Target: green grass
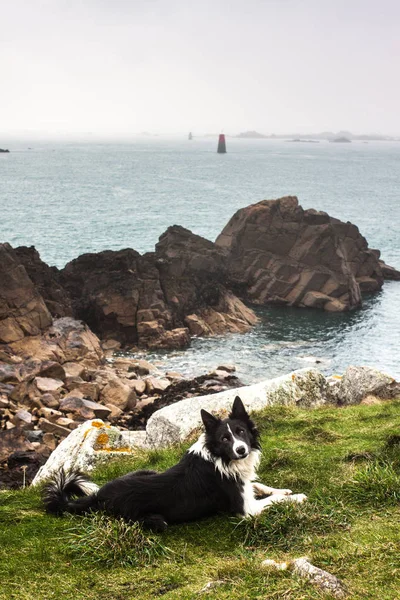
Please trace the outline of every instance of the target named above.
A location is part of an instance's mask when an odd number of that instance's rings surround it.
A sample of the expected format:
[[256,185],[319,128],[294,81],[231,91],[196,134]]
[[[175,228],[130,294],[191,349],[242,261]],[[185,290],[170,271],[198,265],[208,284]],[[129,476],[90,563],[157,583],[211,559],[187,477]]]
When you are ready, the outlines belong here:
[[[315,564],[338,576],[350,590],[350,598],[365,600],[400,600],[400,400],[395,400],[372,406],[358,406],[339,409],[325,408],[309,411],[278,407],[254,416],[262,434],[263,458],[259,472],[261,482],[306,493],[310,501],[301,505],[275,505],[253,520],[222,516],[194,523],[171,527],[163,534],[146,534],[137,526],[101,515],[58,518],[43,514],[39,492],[35,489],[0,493],[0,599],[30,600],[69,599],[74,600],[189,599],[270,599],[297,600],[322,598],[322,594],[308,582],[297,578],[287,572],[268,572],[260,566],[263,559],[285,560],[306,555]],[[142,452],[135,460],[120,459],[102,466],[94,475],[95,482],[102,483],[132,469],[145,468],[162,470],[177,462],[187,444],[163,451]],[[216,583],[207,592],[199,593],[208,582]]]

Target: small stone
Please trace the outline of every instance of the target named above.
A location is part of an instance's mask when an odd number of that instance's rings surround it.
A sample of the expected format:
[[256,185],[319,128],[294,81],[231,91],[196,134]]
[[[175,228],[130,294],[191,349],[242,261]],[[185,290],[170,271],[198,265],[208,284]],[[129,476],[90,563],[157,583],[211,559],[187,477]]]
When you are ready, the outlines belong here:
[[53,451],[56,447],[57,446],[57,442],[55,437],[53,433],[48,432],[43,434],[42,442],[44,443],[46,447]]
[[58,363],[54,361],[45,361],[42,366],[38,374],[41,378],[50,378],[64,381],[66,376],[64,368]]
[[81,363],[67,362],[69,363],[64,363],[63,366],[67,380],[69,378],[80,378],[84,381],[87,371],[85,366]]
[[132,380],[130,384],[130,385],[135,391],[138,395],[141,395],[145,392],[146,388],[146,384],[145,380],[139,379],[135,380]]
[[9,399],[5,396],[1,397],[0,398],[0,409],[3,409],[9,407],[10,403]]
[[39,409],[38,414],[41,417],[43,417],[51,421],[56,421],[58,418],[63,416],[61,412],[52,408],[42,407],[43,408]]
[[105,350],[113,350],[113,351],[117,350],[121,347],[121,343],[119,341],[112,339],[110,339],[103,342],[102,343],[102,349]]
[[13,424],[17,426],[24,429],[30,427],[32,423],[32,414],[26,410],[20,409],[14,416],[12,420]]
[[145,380],[146,384],[146,392],[150,394],[164,391],[166,389],[171,385],[171,382],[167,379],[160,379],[150,376],[152,377],[149,377]]
[[144,360],[140,360],[133,364],[128,369],[128,371],[133,371],[142,376],[147,375],[151,372],[155,370],[153,365],[150,363]]
[[180,373],[172,371],[168,371],[166,374],[166,376],[169,380],[173,381],[174,380],[179,380],[183,379],[183,375],[180,374]]
[[56,391],[60,389],[63,385],[63,381],[59,379],[50,378],[46,377],[36,377],[35,380],[36,385],[39,391],[44,392],[42,393]]
[[77,423],[72,419],[65,417],[61,417],[57,419],[56,423],[71,430],[72,430],[79,426],[79,424]]
[[41,430],[30,430],[25,432],[25,437],[31,442],[41,442],[43,437],[43,431]]
[[41,429],[47,433],[53,433],[61,436],[62,437],[69,435],[70,431],[70,430],[56,423],[50,421],[45,418],[41,418],[39,421],[39,425],[40,429]]
[[121,409],[116,406],[112,404],[107,404],[106,406],[110,411],[110,412],[107,418],[111,422],[113,422],[119,419],[123,413]]
[[45,393],[41,398],[42,404],[48,408],[54,409],[58,409],[60,404],[60,401],[50,393]]
[[222,365],[217,367],[217,371],[227,371],[228,373],[232,373],[236,371],[236,367],[233,365]]

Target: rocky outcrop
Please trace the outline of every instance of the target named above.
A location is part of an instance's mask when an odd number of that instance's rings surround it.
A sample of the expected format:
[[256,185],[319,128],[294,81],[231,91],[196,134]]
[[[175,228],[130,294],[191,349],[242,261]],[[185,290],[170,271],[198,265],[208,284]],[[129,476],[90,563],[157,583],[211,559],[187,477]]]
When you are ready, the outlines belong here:
[[50,325],[52,321],[51,315],[38,291],[32,282],[17,255],[9,244],[0,244],[0,343],[10,343],[22,339],[27,335],[38,335],[41,331]]
[[24,266],[27,273],[37,290],[42,297],[49,311],[54,318],[57,318],[66,316],[70,317],[74,316],[71,300],[66,290],[62,285],[60,279],[60,271],[55,267],[51,267],[41,260],[39,253],[33,246],[29,247],[22,246],[15,249],[15,253],[19,261]]
[[175,323],[181,325],[186,325],[192,335],[207,335],[228,332],[241,332],[246,331],[257,322],[256,314],[232,293],[227,285],[229,279],[225,252],[211,242],[179,226],[172,226],[162,235],[156,247],[155,257],[160,276],[160,283]]
[[257,321],[256,315],[223,284],[227,279],[225,254],[212,243],[183,228],[174,226],[161,236],[155,252],[142,256],[132,249],[86,254],[70,262],[61,273],[61,282],[71,298],[75,315],[86,322],[98,334],[104,339],[110,338],[118,340],[124,345],[134,345],[150,348],[177,348],[189,345],[190,335],[209,335],[231,331],[245,331]]
[[[256,315],[243,301],[258,304],[276,303],[338,311],[348,310],[360,306],[362,293],[379,291],[385,279],[400,280],[400,272],[380,261],[380,251],[369,249],[366,241],[355,226],[330,217],[326,213],[303,209],[294,196],[271,201],[263,201],[238,211],[221,233],[215,244],[179,226],[170,227],[160,238],[153,253],[142,255],[132,249],[85,254],[72,261],[61,271],[44,263],[34,248],[21,247],[14,250],[7,244],[0,245],[0,343],[14,343],[28,336],[37,336],[51,324],[53,318],[73,317],[82,320],[105,341],[114,347],[181,348],[190,345],[190,336],[203,336],[246,331],[258,321]],[[48,353],[49,348],[37,340],[23,341],[24,346],[40,346],[40,353]]]
[[62,273],[63,284],[71,296],[76,316],[82,319],[98,334],[104,339],[115,338],[125,345],[129,344],[146,345],[147,340],[157,339],[161,337],[163,331],[173,328],[171,314],[165,302],[159,279],[159,275],[153,259],[142,255],[131,249],[116,251],[106,251],[95,254],[85,254],[67,264]]
[[229,285],[245,300],[258,304],[275,303],[325,309],[329,311],[345,311],[361,305],[361,292],[373,292],[380,289],[385,278],[379,258],[379,251],[368,249],[368,244],[355,225],[331,217],[326,213],[311,209],[305,210],[300,206],[296,197],[287,197],[276,200],[266,200],[239,210],[232,218],[217,239],[216,244],[228,254]]

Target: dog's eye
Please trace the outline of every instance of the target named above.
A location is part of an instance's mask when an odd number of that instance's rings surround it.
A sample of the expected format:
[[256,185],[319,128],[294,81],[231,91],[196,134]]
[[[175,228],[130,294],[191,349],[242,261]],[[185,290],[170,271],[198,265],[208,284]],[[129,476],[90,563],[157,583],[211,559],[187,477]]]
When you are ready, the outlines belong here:
[[239,427],[236,431],[236,433],[240,435],[244,433],[244,429],[240,428]]
[[230,437],[228,436],[223,436],[222,439],[223,442],[228,442],[230,441]]

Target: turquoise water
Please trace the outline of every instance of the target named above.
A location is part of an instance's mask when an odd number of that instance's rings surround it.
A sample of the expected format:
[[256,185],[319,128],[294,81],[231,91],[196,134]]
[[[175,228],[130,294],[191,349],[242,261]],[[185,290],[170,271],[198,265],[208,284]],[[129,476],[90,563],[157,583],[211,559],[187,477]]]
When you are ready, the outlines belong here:
[[[372,248],[379,248],[388,263],[400,269],[400,143],[299,144],[280,141],[227,139],[228,154],[217,155],[215,139],[178,140],[153,138],[129,143],[8,143],[11,153],[0,155],[0,239],[14,245],[35,245],[46,262],[60,267],[83,252],[132,247],[141,252],[151,251],[161,234],[169,225],[180,224],[209,239],[214,240],[236,209],[266,198],[297,194],[303,207],[324,210],[331,215],[356,224]],[[236,363],[241,378],[250,382],[313,364],[314,356],[322,361],[317,365],[328,372],[341,372],[349,364],[370,364],[400,377],[400,318],[400,283],[386,283],[382,292],[366,300],[362,310],[347,315],[332,315],[297,309],[270,308],[260,311],[261,323],[251,333],[241,336],[231,335],[211,340],[195,340],[191,349],[184,352],[151,355],[167,367],[190,373],[198,373],[224,362]]]

